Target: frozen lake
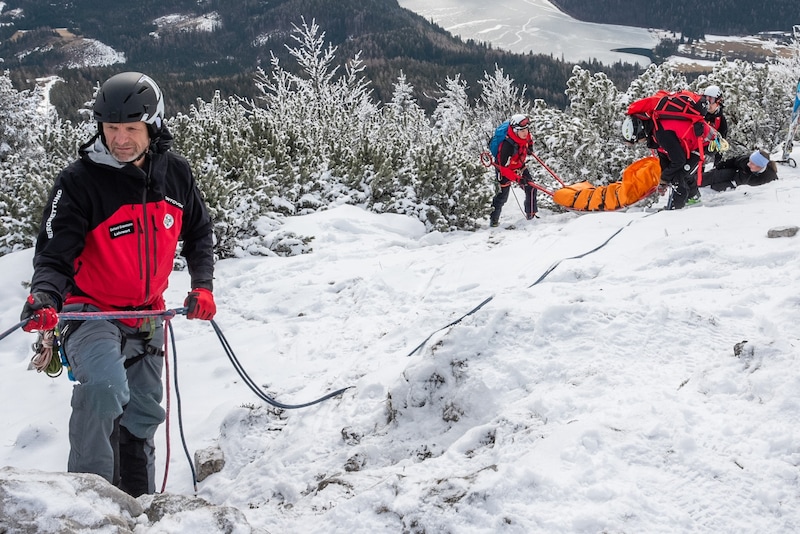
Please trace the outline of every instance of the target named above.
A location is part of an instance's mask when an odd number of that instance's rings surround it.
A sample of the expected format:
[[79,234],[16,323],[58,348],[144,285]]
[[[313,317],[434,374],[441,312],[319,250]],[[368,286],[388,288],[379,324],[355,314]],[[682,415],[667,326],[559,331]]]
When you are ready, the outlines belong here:
[[551,54],[557,58],[570,62],[597,60],[605,64],[612,64],[618,61],[646,65],[650,63],[649,58],[639,55],[611,51],[620,48],[654,48],[659,39],[656,31],[625,26],[581,22],[561,12],[547,0],[499,0],[489,3],[484,0],[398,0],[400,5],[434,22],[451,33],[462,38],[491,43],[494,47],[518,53],[532,53]]

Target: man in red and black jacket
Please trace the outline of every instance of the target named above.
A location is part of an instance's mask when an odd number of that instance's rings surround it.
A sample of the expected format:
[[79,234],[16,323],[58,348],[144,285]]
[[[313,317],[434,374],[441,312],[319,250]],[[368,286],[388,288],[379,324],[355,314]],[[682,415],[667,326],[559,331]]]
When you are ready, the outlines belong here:
[[526,115],[516,114],[511,117],[505,139],[501,142],[496,157],[496,172],[499,184],[499,190],[493,199],[492,204],[493,210],[490,215],[490,226],[494,227],[498,226],[502,208],[508,199],[511,185],[516,182],[523,186],[525,194],[525,202],[524,209],[527,220],[536,217],[537,207],[537,191],[533,184],[531,175],[525,164],[528,155],[532,153],[533,143],[529,129],[531,120]]
[[[185,301],[188,319],[212,319],[216,311],[212,290],[214,265],[212,223],[187,161],[169,150],[173,140],[164,123],[164,100],[160,89],[152,79],[140,73],[128,72],[113,76],[102,85],[93,108],[99,132],[79,150],[79,158],[60,173],[53,186],[36,243],[31,290],[20,319],[29,319],[23,330],[53,330],[58,324],[58,311],[98,311],[161,310],[179,240],[183,242],[181,253],[187,260],[192,289]],[[154,433],[166,417],[161,405],[164,332],[161,317],[156,318],[60,322],[61,342],[76,382],[73,390],[69,428],[70,451],[67,471],[96,473],[133,496],[154,492]]]

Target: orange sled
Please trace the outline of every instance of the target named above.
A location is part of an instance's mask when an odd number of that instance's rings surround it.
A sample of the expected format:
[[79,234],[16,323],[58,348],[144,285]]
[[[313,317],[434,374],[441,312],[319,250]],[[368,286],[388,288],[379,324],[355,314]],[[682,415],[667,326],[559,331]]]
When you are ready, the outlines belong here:
[[560,205],[578,211],[612,211],[624,208],[639,201],[655,191],[659,183],[661,171],[658,157],[648,156],[632,163],[623,172],[622,180],[603,186],[595,186],[586,181],[571,185],[567,185],[553,193],[553,200]]

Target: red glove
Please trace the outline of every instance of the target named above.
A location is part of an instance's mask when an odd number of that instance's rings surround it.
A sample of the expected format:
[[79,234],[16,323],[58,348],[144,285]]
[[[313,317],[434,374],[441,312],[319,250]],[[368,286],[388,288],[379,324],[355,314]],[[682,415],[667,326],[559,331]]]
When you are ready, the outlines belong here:
[[30,319],[21,327],[25,332],[39,331],[47,331],[55,329],[58,323],[58,316],[55,302],[51,296],[44,292],[35,292],[30,294],[27,298],[20,317],[21,320]]
[[191,319],[212,320],[216,312],[216,307],[213,295],[210,290],[203,288],[198,288],[192,290],[185,299],[184,305],[187,309],[187,318]]

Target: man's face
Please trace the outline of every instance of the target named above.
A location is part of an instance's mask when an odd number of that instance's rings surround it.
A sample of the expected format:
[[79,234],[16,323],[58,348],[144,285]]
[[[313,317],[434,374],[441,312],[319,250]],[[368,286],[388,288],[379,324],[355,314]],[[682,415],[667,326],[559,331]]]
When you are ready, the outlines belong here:
[[147,126],[144,122],[119,123],[102,123],[103,130],[106,144],[113,157],[121,163],[133,163],[138,166],[142,166],[144,161],[140,156],[144,154],[148,147],[150,142]]

